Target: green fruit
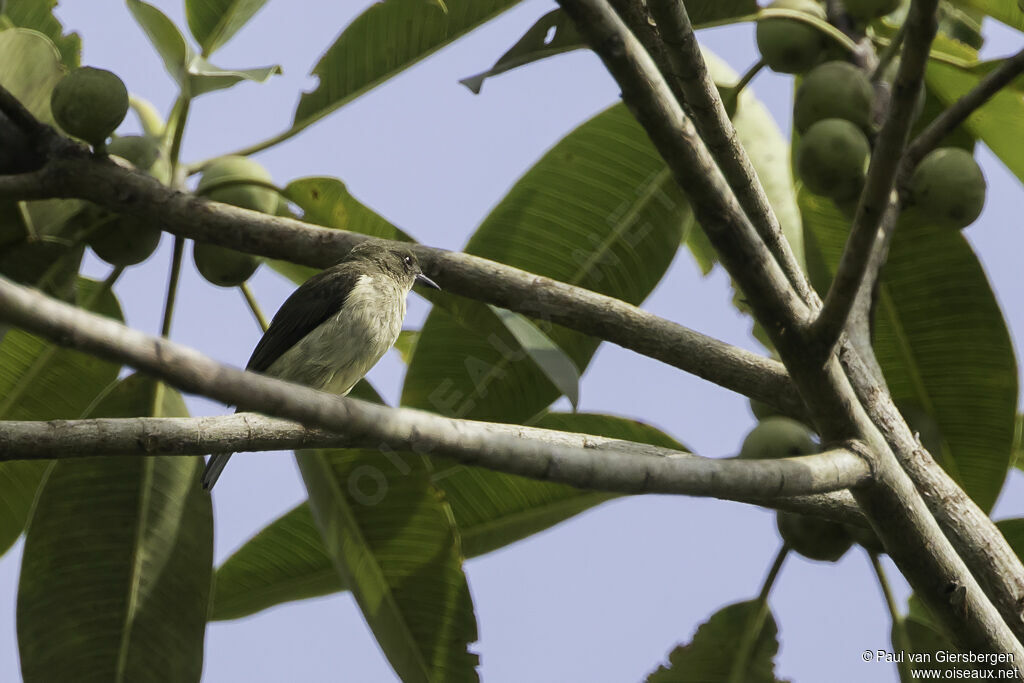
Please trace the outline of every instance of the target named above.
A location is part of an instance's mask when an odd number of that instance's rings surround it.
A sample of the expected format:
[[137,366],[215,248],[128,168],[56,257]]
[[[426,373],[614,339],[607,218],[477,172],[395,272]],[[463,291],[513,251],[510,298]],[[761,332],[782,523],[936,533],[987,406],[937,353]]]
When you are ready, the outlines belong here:
[[842,0],[846,10],[850,17],[859,22],[866,23],[874,19],[891,13],[898,9],[900,2],[899,0]]
[[754,417],[760,421],[767,419],[767,418],[779,415],[779,413],[775,408],[764,402],[754,399],[749,399],[749,405]]
[[868,551],[877,554],[881,554],[885,553],[885,549],[876,533],[871,529],[848,524],[843,524],[842,526],[852,541],[860,545]]
[[838,201],[853,199],[858,196],[862,188],[870,156],[870,145],[864,133],[854,124],[846,120],[833,118],[819,121],[810,126],[799,142],[797,154],[797,168],[804,185],[815,194],[826,196]]
[[818,121],[833,118],[847,120],[864,130],[870,128],[874,91],[870,81],[863,71],[848,63],[840,61],[832,61],[817,66],[807,74],[796,93],[794,108],[794,126],[802,133]]
[[[803,73],[809,70],[823,59],[827,45],[825,37],[816,27],[796,19],[772,18],[758,20],[756,28],[756,39],[758,47],[765,64],[775,71],[783,73]],[[826,20],[825,10],[814,0],[776,0],[767,8],[799,11]]]
[[[263,167],[247,158],[235,156],[217,159],[205,169],[197,187],[197,194],[204,195],[212,200],[270,214],[275,213],[279,203],[276,191],[259,185],[247,185],[236,181],[254,181],[271,184],[273,178]],[[193,253],[193,258],[197,268],[206,280],[219,286],[230,287],[242,284],[253,274],[259,265],[259,260],[254,256],[212,244],[196,243]]]
[[113,72],[89,67],[82,67],[71,72],[56,85],[51,95],[51,108],[55,120],[65,132],[99,147],[124,119],[129,107],[128,94],[124,84]]
[[122,136],[113,138],[106,148],[108,155],[116,156],[126,159],[139,169],[146,172],[164,184],[168,183],[170,176],[170,166],[162,145],[158,139],[150,136]]
[[740,450],[739,457],[747,459],[770,459],[806,455],[817,452],[817,448],[807,427],[792,419],[777,416],[764,418],[747,436]]
[[795,551],[808,558],[813,560],[834,562],[841,558],[853,543],[842,524],[818,518],[785,511],[777,511],[776,516],[778,529],[784,541]]
[[224,287],[232,287],[240,285],[249,279],[259,266],[259,262],[257,258],[251,255],[224,247],[207,243],[196,242],[193,251],[193,260],[198,270],[206,280],[213,284]]
[[927,217],[940,226],[959,230],[969,225],[977,219],[983,209],[986,191],[986,183],[980,168],[971,153],[961,148],[949,147],[938,149],[928,154],[916,167],[909,183],[910,203],[920,207]]
[[254,161],[244,157],[233,156],[219,159],[211,163],[204,171],[198,183],[196,193],[212,200],[269,214],[274,213],[278,203],[277,194],[274,190],[258,185],[246,185],[243,181],[255,181],[267,184],[272,184],[272,178],[268,171]]
[[143,222],[135,217],[115,214],[96,208],[89,208],[82,213],[81,221],[86,227],[93,228],[87,239],[87,243],[100,258],[114,266],[127,267],[144,261],[154,252],[159,243],[162,234],[159,228]]

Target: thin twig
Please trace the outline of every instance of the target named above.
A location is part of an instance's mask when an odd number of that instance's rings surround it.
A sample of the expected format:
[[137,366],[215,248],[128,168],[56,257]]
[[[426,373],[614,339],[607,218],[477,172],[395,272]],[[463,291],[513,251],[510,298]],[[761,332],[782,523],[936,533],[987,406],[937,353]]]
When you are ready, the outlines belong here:
[[922,84],[930,47],[937,29],[935,14],[937,0],[915,0],[906,21],[907,32],[888,114],[876,142],[866,180],[852,225],[852,229],[821,311],[809,328],[809,337],[824,356],[830,354],[846,325],[869,263],[883,215],[887,210],[913,118],[913,113]]
[[175,236],[172,258],[161,327],[161,336],[168,337],[170,332],[178,287],[185,239],[180,236]]
[[904,156],[908,169],[912,169],[919,161],[939,144],[943,138],[964,122],[993,96],[1024,72],[1024,49],[1013,56],[1004,60],[1002,64],[983,77],[974,87],[938,116],[909,145]]
[[[892,630],[892,644],[895,651],[902,653],[908,651],[910,643],[906,632],[905,623],[897,604],[879,557],[876,553],[867,551],[868,556],[874,570],[891,618]],[[897,664],[901,681],[912,681],[908,663],[904,661],[906,658],[901,656]]]
[[238,286],[246,301],[249,308],[261,329],[262,332],[266,332],[269,326],[268,322],[247,281]]
[[751,654],[758,640],[768,613],[768,598],[784,563],[791,549],[787,543],[783,542],[764,580],[756,602],[756,610],[749,619],[736,651],[728,679],[729,683],[744,683]]

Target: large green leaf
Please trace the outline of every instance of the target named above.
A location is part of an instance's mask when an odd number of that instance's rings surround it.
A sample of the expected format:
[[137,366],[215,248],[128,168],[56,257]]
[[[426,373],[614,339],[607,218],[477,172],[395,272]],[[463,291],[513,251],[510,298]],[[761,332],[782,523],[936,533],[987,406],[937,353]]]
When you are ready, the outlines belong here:
[[[217,571],[214,603],[211,618],[219,620],[243,617],[283,602],[320,596],[347,589],[348,584],[341,579],[326,551],[307,504],[303,503],[268,525],[224,562]],[[475,557],[531,535],[610,498],[607,494],[582,491],[566,486],[545,483],[459,466],[435,477],[453,511],[466,557]],[[553,413],[545,415],[537,424],[546,428],[587,433],[681,449],[681,444],[654,428],[628,419],[602,415]]]
[[[875,351],[895,402],[927,414],[937,423],[943,449],[933,455],[983,509],[990,509],[1003,484],[1012,455],[1017,395],[1017,369],[1012,345],[1003,317],[984,272],[969,244],[959,232],[940,229],[927,223],[911,210],[901,216],[882,277],[875,315]],[[808,259],[827,275],[835,271],[850,225],[829,201],[802,190],[799,196],[807,237]]]
[[302,95],[294,117],[293,127],[304,127],[322,118],[351,100],[376,86],[514,5],[518,0],[446,0],[444,8],[424,0],[385,0],[372,5],[351,23],[327,50],[311,73],[320,79],[316,89]]
[[266,4],[267,0],[186,0],[185,5],[187,23],[192,34],[201,48],[204,55],[209,55],[225,43]]
[[379,644],[400,679],[409,683],[437,681],[477,681],[477,656],[467,649],[478,637],[470,592],[462,568],[462,551],[450,509],[431,480],[429,465],[421,455],[354,450],[297,451],[296,457],[309,494],[309,502],[327,552],[343,582],[349,586]]
[[[675,254],[690,216],[689,205],[644,133],[623,105],[615,105],[580,126],[555,146],[521,178],[485,220],[467,244],[466,252],[639,304],[661,278]],[[484,306],[468,300],[460,303],[460,315],[480,322],[482,332],[474,333],[449,313],[435,306],[425,323],[403,387],[402,403],[448,415],[521,423],[538,413],[559,395],[558,390],[520,348],[510,332],[486,324],[488,312]],[[600,341],[539,320],[539,326],[582,372]]]
[[[1019,79],[1001,90],[967,119],[964,125],[969,132],[983,140],[1000,159],[1020,180],[1024,181],[1024,150],[1020,144],[1024,131],[1024,80]],[[984,62],[968,70],[931,60],[928,65],[926,79],[929,90],[946,106],[950,106],[971,89],[987,74],[1002,62]]]
[[57,0],[6,0],[0,5],[3,13],[0,17],[0,28],[5,19],[15,26],[35,30],[47,36],[57,47],[64,65],[69,68],[77,67],[80,61],[81,39],[77,33],[65,34],[59,20],[54,16],[53,11],[58,4]]
[[[713,614],[708,621],[699,626],[691,642],[679,646],[670,653],[668,666],[661,666],[646,678],[648,683],[708,683],[728,680],[737,650],[737,644],[742,640],[750,622],[761,609],[760,601],[752,600],[725,606]],[[765,617],[750,652],[747,668],[741,680],[747,683],[779,683],[774,672],[774,658],[778,651],[778,629],[770,610]]]
[[[63,349],[15,328],[7,332],[0,341],[0,420],[35,420],[72,419],[81,417],[100,393],[116,379],[120,366],[79,352]],[[23,530],[39,483],[49,463],[34,461],[11,461],[0,463],[0,555],[11,546]],[[82,278],[79,289],[91,310],[116,319],[122,319],[120,307],[115,296],[96,282]]]
[[[48,472],[28,527],[18,593],[17,618],[20,659],[25,682],[62,680],[147,681],[198,681],[201,675],[204,637],[212,567],[212,513],[210,497],[200,488],[201,457],[108,457],[58,460]],[[91,415],[113,417],[188,415],[179,393],[146,376],[132,375],[118,384],[97,406]]]

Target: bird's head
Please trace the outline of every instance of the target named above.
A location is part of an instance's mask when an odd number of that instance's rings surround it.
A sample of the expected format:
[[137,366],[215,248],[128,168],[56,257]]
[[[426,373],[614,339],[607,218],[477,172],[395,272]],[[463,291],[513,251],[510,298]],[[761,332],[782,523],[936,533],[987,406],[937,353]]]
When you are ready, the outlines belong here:
[[353,261],[365,263],[369,267],[375,267],[392,277],[407,290],[411,289],[414,283],[418,282],[426,286],[440,290],[439,286],[422,272],[417,258],[409,247],[398,244],[375,240],[367,240],[353,247],[343,261],[349,262]]

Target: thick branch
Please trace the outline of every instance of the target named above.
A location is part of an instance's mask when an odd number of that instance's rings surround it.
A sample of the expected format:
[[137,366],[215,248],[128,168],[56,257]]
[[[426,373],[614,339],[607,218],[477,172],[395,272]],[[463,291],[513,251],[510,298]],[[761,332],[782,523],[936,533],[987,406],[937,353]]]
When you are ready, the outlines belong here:
[[[339,447],[422,449],[428,443],[433,453],[455,456],[461,463],[614,493],[655,492],[707,496],[748,502],[832,492],[862,485],[871,474],[865,461],[848,449],[836,449],[812,456],[763,461],[703,458],[684,452],[605,437],[513,425],[446,419],[416,410],[387,408],[353,401],[369,420],[377,416],[379,428],[354,435],[307,428],[293,422],[247,413],[212,418],[155,418],[103,419],[39,422],[0,422],[0,460],[125,455],[198,455],[214,452]],[[310,392],[289,392],[290,411],[309,411],[315,400],[329,406],[335,398]],[[266,396],[259,375],[242,374],[240,384],[249,395]],[[343,417],[322,417],[322,421],[344,429],[350,424],[351,412]],[[464,445],[467,440],[477,444],[477,450],[468,450]]]
[[[226,403],[350,435],[354,442],[449,456],[461,462],[519,475],[570,484],[578,487],[627,493],[682,493],[736,499],[779,497],[828,492],[862,484],[870,474],[865,462],[847,450],[835,450],[815,456],[774,461],[747,461],[703,459],[638,444],[616,449],[614,441],[594,438],[596,446],[580,447],[548,442],[537,436],[545,430],[518,428],[514,433],[503,427],[441,417],[413,409],[395,409],[327,394],[225,366],[183,346],[132,330],[117,322],[81,310],[0,278],[0,319],[57,343],[128,364],[184,390],[208,396]],[[230,450],[226,444],[202,443],[202,450]]]
[[691,202],[694,213],[729,273],[740,286],[759,319],[777,321],[780,328],[768,331],[777,335],[809,319],[809,312],[751,224],[693,124],[687,117],[651,58],[609,5],[595,0],[560,0],[560,4],[576,25],[581,35],[602,60],[622,89],[623,100],[644,128]]
[[912,123],[915,106],[921,89],[931,43],[937,30],[935,15],[937,0],[914,0],[906,21],[906,36],[887,116],[875,144],[866,180],[842,257],[820,313],[811,326],[811,337],[826,356],[833,349],[848,320],[876,244],[876,239],[883,216],[889,207],[897,174]]
[[793,286],[804,301],[817,304],[818,300],[784,235],[759,179],[728,115],[702,55],[694,30],[682,0],[652,0],[648,6],[657,24],[658,31],[666,46],[672,74],[663,74],[678,81],[697,129],[747,215]]
[[1024,565],[991,520],[931,457],[918,441],[890,399],[884,386],[876,381],[872,371],[852,349],[844,348],[841,352],[841,360],[853,379],[860,399],[868,413],[890,443],[894,444],[899,461],[922,494],[932,514],[1018,639],[1024,641]]
[[911,169],[941,142],[943,138],[964,122],[979,108],[998,92],[1024,72],[1024,49],[1005,61],[985,76],[969,91],[932,121],[927,128],[918,135],[908,147],[904,156],[907,168]]
[[[801,416],[806,411],[780,363],[698,333],[617,299],[468,254],[413,245],[424,270],[447,291],[501,306],[537,318],[544,319],[619,345],[661,361],[732,390],[774,405],[788,415]],[[115,211],[133,214],[176,235],[315,267],[325,267],[334,263],[365,236],[341,230],[328,229],[213,202],[167,188],[151,178],[102,159],[95,159],[71,149],[41,170],[23,175],[0,176],[0,198],[14,199],[85,198]]]

